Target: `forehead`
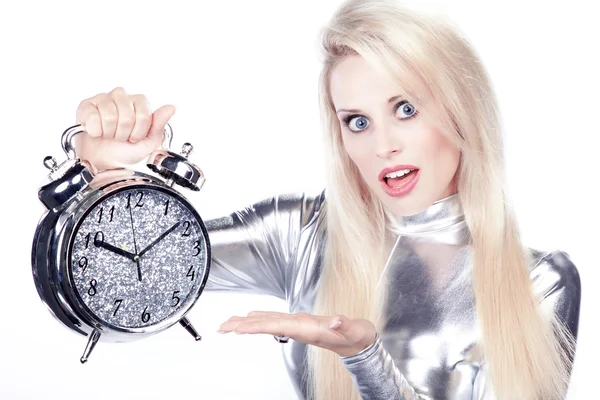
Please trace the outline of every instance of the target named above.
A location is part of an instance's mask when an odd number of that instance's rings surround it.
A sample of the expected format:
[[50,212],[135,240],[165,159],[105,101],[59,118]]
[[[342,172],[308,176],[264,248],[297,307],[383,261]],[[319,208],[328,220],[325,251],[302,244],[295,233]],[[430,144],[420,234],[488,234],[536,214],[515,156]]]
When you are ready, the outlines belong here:
[[371,66],[360,55],[352,55],[345,58],[336,65],[331,72],[330,89],[332,100],[336,109],[346,108],[356,108],[365,109],[376,104],[387,104],[387,100],[393,96],[402,95],[400,87],[386,76],[382,74]]

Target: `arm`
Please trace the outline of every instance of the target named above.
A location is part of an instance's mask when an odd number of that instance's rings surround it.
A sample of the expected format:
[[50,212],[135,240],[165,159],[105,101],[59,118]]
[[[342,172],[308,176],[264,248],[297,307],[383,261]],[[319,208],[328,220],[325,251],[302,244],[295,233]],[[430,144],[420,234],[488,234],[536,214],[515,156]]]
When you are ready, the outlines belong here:
[[429,397],[417,394],[407,381],[403,375],[395,365],[390,355],[384,348],[381,339],[378,335],[375,342],[369,347],[357,354],[345,357],[341,357],[343,364],[351,375],[355,385],[362,398],[365,400],[429,400]]
[[247,293],[272,295],[282,299],[286,297],[286,282],[293,272],[294,256],[303,228],[315,218],[324,200],[324,191],[316,196],[310,196],[303,193],[279,195],[256,203],[221,218],[216,218],[206,222],[211,246],[211,267],[206,289],[219,292],[232,291]]
[[[581,289],[579,274],[575,266],[566,253],[557,251],[543,256],[539,254],[535,257],[539,260],[531,271],[531,276],[535,293],[540,297],[540,303],[543,310],[548,313],[555,312],[566,325],[570,332],[577,338]],[[388,352],[384,348],[379,335],[374,343],[366,349],[355,355],[340,358],[351,375],[355,385],[364,400],[424,400],[430,397],[416,393],[396,366]],[[494,399],[494,393],[488,378],[487,365],[483,364],[480,369],[473,384],[473,399],[482,400],[489,400]]]
[[[324,190],[319,196],[309,196],[303,193],[282,195],[257,203],[224,217],[211,220],[206,222],[211,248],[211,266],[205,290],[228,291],[233,290],[271,295],[284,298],[286,293],[285,279],[292,276],[293,258],[302,229],[318,214],[318,210],[324,199]],[[77,156],[88,161],[101,170],[117,167],[128,167],[146,158],[161,145],[164,138],[165,126],[175,111],[174,106],[166,105],[152,112],[146,97],[140,94],[130,96],[123,88],[117,87],[109,93],[101,93],[81,102],[77,110],[77,122],[85,127],[86,135],[79,135],[76,142]]]

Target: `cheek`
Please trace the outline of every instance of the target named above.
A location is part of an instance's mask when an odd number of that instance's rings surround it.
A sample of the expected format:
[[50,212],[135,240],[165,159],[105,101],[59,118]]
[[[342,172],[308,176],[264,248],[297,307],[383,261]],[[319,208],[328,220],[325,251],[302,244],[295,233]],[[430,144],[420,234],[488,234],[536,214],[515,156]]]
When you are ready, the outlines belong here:
[[344,149],[347,154],[352,161],[362,170],[366,160],[366,153],[363,145],[362,147],[359,139],[351,137],[347,134],[343,134],[342,137]]
[[372,175],[372,170],[374,167],[372,152],[365,141],[358,137],[348,137],[348,133],[342,136],[344,149],[348,156],[357,167],[361,175],[368,181],[367,177]]
[[460,151],[453,142],[436,129],[430,129],[429,134],[425,136],[425,140],[422,144],[422,148],[427,150],[427,158],[430,165],[435,165],[435,174],[442,182],[453,178],[459,165],[460,157]]

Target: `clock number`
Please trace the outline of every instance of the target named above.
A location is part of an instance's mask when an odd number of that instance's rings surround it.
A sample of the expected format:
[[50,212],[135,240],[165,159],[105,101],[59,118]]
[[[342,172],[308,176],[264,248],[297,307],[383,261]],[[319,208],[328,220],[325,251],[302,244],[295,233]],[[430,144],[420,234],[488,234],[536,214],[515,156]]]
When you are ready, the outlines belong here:
[[148,322],[150,318],[150,314],[146,312],[146,311],[148,307],[147,305],[146,307],[143,311],[141,318],[144,323]]
[[195,271],[193,269],[193,265],[191,265],[186,275],[186,277],[191,277],[191,281],[193,281],[195,277]]
[[93,296],[97,294],[97,288],[96,290],[97,282],[94,278],[90,282],[90,287],[88,290],[88,294],[89,296]]
[[88,265],[88,259],[84,256],[82,257],[81,257],[78,263],[79,263],[79,267],[83,269],[82,273],[84,273]]
[[[93,241],[95,246],[98,247],[102,246],[104,242],[104,236],[102,231],[98,231],[95,235]],[[86,236],[85,248],[88,249],[91,233],[88,233]]]
[[115,300],[114,304],[117,305],[117,306],[113,314],[113,316],[116,316],[116,314],[120,307],[123,300],[124,299],[119,299]]
[[168,212],[169,204],[170,199],[167,199],[166,203],[165,201],[165,210],[164,215],[166,216]]
[[177,296],[175,295],[177,294],[181,291],[177,290],[173,292],[172,300],[176,300],[175,304],[172,305],[172,307],[176,307],[179,303],[180,302],[180,298]]
[[[144,193],[142,192],[138,192],[138,196],[139,196],[138,200],[134,207],[141,207],[145,204],[141,203]],[[131,194],[130,192],[127,196],[127,204],[126,208],[130,208],[131,206]]]
[[199,246],[200,242],[195,240],[193,249],[197,250],[196,254],[192,255],[194,256],[198,256],[200,254],[201,250]]
[[103,245],[104,243],[104,236],[102,231],[99,231],[95,234],[94,239],[94,245],[97,247],[99,247]]
[[[110,217],[108,220],[108,222],[112,222],[112,220],[115,215],[115,206],[112,206],[109,211]],[[102,221],[102,214],[104,214],[104,207],[100,207],[100,211],[98,211],[98,223],[101,223]]]
[[[114,205],[110,208],[109,212],[110,218],[109,217],[109,222],[111,222],[113,221],[114,213],[115,206]],[[104,207],[101,207],[98,213],[98,223],[100,223],[102,222],[103,212]]]
[[185,230],[182,234],[182,236],[187,237],[185,236],[190,236],[190,233],[188,231],[191,225],[189,221],[186,221],[184,222]]

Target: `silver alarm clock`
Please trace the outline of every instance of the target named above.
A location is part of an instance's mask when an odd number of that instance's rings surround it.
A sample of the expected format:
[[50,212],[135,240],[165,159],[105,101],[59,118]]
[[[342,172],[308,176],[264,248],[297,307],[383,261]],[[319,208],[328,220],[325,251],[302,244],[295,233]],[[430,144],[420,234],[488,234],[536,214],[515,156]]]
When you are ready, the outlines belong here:
[[163,147],[150,155],[147,165],[157,176],[127,169],[116,169],[99,172],[88,162],[77,157],[73,143],[75,136],[85,131],[78,124],[67,129],[62,136],[62,146],[68,158],[60,166],[53,157],[45,157],[44,164],[50,171],[47,182],[38,190],[38,197],[47,209],[38,224],[32,245],[32,272],[38,294],[54,316],[69,329],[89,337],[80,362],[85,363],[98,341],[125,342],[153,335],[179,323],[197,340],[202,339],[185,316],[199,298],[208,279],[211,259],[209,237],[202,218],[188,200],[173,185],[199,192],[205,180],[203,172],[187,159],[193,147],[187,142],[180,154],[170,151],[172,132],[170,125],[166,126]]

